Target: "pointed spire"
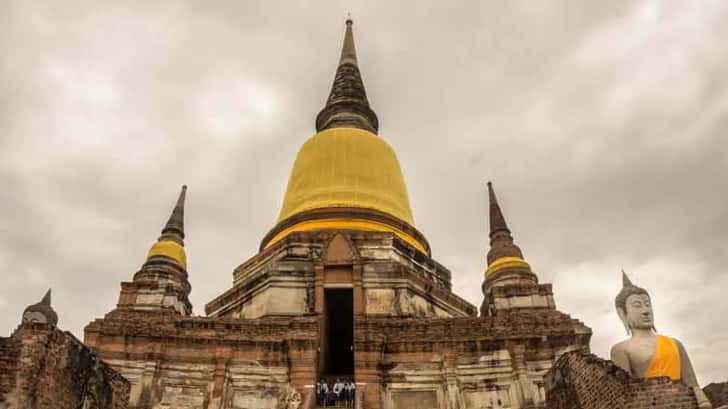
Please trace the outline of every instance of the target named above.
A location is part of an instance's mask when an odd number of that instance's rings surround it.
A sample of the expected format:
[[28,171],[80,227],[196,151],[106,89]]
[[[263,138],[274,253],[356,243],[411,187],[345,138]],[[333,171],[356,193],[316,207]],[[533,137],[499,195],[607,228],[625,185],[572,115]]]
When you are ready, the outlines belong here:
[[490,233],[491,237],[495,232],[504,231],[510,233],[498,202],[491,182],[489,181],[487,185],[489,193],[490,209]]
[[186,196],[187,186],[183,185],[176,204],[162,232],[157,241],[148,252],[147,261],[142,268],[142,271],[148,263],[158,257],[161,256],[174,260],[183,268],[187,269],[186,254],[184,248],[184,204]]
[[347,64],[351,64],[358,65],[356,51],[353,36],[352,25],[353,27],[353,21],[349,15],[346,21],[346,30],[339,65]]
[[490,249],[487,256],[489,265],[499,258],[510,257],[516,257],[522,259],[523,255],[519,247],[515,245],[510,231],[508,228],[499,205],[491,182],[487,182],[490,205]]
[[318,114],[316,120],[316,131],[320,132],[327,129],[348,127],[366,130],[376,134],[378,130],[378,118],[369,105],[364,86],[358,66],[357,57],[352,28],[353,22],[350,16],[346,21],[346,28],[340,60],[330,94],[325,107]]
[[191,287],[187,278],[187,257],[184,245],[184,208],[186,196],[187,186],[183,185],[175,206],[158,240],[152,245],[147,254],[146,260],[135,274],[131,283],[122,283],[123,289],[119,299],[118,308],[148,310],[174,310],[183,315],[191,315],[192,308],[188,297]]
[[168,221],[165,226],[159,239],[160,240],[170,240],[176,242],[181,245],[183,245],[184,233],[184,202],[185,202],[187,186],[183,185],[176,204]]
[[[494,311],[501,309],[521,308],[525,307],[554,308],[552,299],[545,301],[538,301],[534,298],[513,304],[508,299],[516,294],[508,295],[508,292],[495,292],[494,288],[529,288],[533,290],[538,283],[538,278],[531,269],[530,265],[526,262],[520,249],[516,244],[506,223],[491,182],[488,182],[490,227],[490,248],[487,254],[488,265],[485,272],[485,280],[482,287],[484,297],[481,311],[481,315],[492,315]],[[537,294],[542,294],[540,287]]]

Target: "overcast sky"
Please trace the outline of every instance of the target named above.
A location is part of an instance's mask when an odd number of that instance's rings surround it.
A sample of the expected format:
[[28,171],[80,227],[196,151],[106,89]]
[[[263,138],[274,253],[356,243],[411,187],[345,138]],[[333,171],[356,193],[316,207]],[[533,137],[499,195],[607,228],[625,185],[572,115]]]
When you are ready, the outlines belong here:
[[434,258],[452,270],[454,291],[478,306],[488,241],[485,181],[492,180],[516,241],[543,282],[552,283],[558,307],[593,328],[592,351],[607,358],[610,345],[626,336],[613,307],[622,268],[653,295],[657,329],[685,343],[702,384],[728,379],[728,249],[728,46],[728,1],[560,1],[456,2],[419,1],[397,8],[389,2],[193,1],[118,2],[5,0],[0,3],[0,270],[0,335],[7,336],[19,323],[23,309],[51,287],[60,327],[83,337],[83,326],[114,308],[122,281],[131,280],[167,218],[182,184],[189,184],[186,213],[187,247],[194,314],[204,314],[204,304],[231,286],[233,268],[256,253],[261,238],[274,225],[297,149],[314,133],[314,118],[327,98],[339,55],[346,13],[352,11],[360,65],[371,104],[380,119],[380,133],[396,150],[407,182],[416,225],[429,238]]

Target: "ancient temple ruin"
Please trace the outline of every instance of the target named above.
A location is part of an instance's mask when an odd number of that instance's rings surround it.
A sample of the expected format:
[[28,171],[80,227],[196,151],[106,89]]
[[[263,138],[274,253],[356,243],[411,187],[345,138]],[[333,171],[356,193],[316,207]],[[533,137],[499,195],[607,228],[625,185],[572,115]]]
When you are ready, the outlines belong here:
[[131,382],[130,408],[269,408],[298,405],[313,406],[313,386],[320,377],[349,376],[356,381],[359,408],[515,408],[543,406],[545,395],[543,377],[554,361],[565,352],[588,349],[591,329],[556,309],[550,284],[541,284],[513,240],[490,185],[491,248],[485,263],[484,302],[480,309],[451,292],[452,272],[432,258],[426,237],[415,227],[404,180],[396,155],[378,131],[378,119],[367,98],[357,60],[351,20],[347,21],[341,56],[328,100],[316,119],[316,134],[304,143],[294,163],[278,222],[262,240],[258,253],[234,269],[231,287],[205,305],[206,317],[191,317],[184,240],[184,188],[171,216],[141,269],[122,285],[117,308],[85,327],[85,343]]
[[[185,245],[184,210],[187,187],[183,187],[171,215],[139,270],[122,283],[116,308],[85,326],[83,343],[103,361],[104,376],[119,384],[119,396],[128,396],[129,409],[209,409],[316,408],[314,385],[320,378],[347,377],[356,382],[356,407],[370,409],[416,408],[420,409],[545,408],[547,390],[554,391],[561,403],[578,385],[563,380],[577,372],[570,365],[589,361],[590,328],[556,308],[551,284],[542,283],[516,244],[492,185],[488,183],[490,230],[490,247],[483,261],[483,303],[476,307],[452,292],[452,272],[432,258],[428,240],[415,226],[405,183],[397,157],[384,136],[378,135],[379,121],[368,100],[358,64],[351,20],[347,20],[342,52],[328,100],[315,121],[316,133],[303,144],[293,165],[279,218],[261,241],[259,252],[233,270],[231,286],[204,306],[205,316],[192,316],[188,274]],[[546,374],[561,357],[561,366],[547,378]],[[31,334],[36,323],[18,333]],[[487,233],[484,209],[483,236]],[[17,345],[3,338],[3,345]]]

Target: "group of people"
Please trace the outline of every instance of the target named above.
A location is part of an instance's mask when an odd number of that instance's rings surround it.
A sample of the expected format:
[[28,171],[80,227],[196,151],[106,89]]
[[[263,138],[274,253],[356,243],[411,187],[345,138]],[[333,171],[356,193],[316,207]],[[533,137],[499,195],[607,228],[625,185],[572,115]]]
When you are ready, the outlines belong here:
[[317,405],[326,407],[328,406],[354,408],[356,386],[354,382],[350,380],[343,380],[337,379],[332,383],[322,379],[316,384]]

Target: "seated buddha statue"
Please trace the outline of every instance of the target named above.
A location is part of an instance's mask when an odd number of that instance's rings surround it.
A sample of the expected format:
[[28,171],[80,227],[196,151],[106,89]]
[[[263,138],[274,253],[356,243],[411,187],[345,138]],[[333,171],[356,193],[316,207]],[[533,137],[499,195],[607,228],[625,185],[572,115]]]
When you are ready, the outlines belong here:
[[617,312],[630,338],[615,344],[612,348],[610,353],[612,361],[634,377],[641,378],[668,377],[675,381],[680,381],[694,390],[700,408],[708,408],[712,407],[699,385],[687,353],[681,342],[674,338],[658,334],[654,325],[654,319],[650,296],[645,289],[635,286],[627,276],[623,271],[623,288],[614,300]]

